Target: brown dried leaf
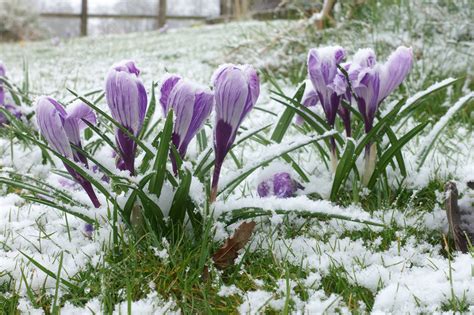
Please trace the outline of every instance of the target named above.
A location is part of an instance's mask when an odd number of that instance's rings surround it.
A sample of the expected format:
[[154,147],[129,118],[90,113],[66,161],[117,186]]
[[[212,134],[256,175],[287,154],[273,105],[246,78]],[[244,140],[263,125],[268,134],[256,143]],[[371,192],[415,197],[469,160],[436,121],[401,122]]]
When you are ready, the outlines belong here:
[[231,237],[227,239],[223,245],[218,251],[214,253],[213,258],[214,263],[217,269],[225,269],[234,264],[235,260],[238,255],[238,251],[244,247],[249,241],[255,227],[256,223],[253,221],[249,222],[244,222],[239,226]]

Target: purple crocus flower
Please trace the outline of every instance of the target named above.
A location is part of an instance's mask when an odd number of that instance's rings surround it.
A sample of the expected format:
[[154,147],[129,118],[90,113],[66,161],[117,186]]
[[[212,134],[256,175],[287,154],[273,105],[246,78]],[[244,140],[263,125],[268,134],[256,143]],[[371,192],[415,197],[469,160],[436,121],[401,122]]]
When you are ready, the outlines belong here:
[[216,115],[216,124],[214,130],[214,141],[215,163],[214,172],[212,180],[211,202],[216,199],[220,172],[225,157],[229,151],[236,137],[237,131],[243,120],[253,107],[258,99],[260,88],[260,83],[258,75],[254,68],[249,65],[240,66],[231,64],[226,64],[217,69],[213,76],[213,81],[216,105],[215,107]]
[[163,82],[161,86],[160,91],[161,95],[159,100],[162,107],[163,115],[166,119],[166,117],[170,108],[168,104],[168,99],[170,95],[171,92],[175,86],[181,79],[181,77],[177,75],[169,75]]
[[[0,83],[0,105],[4,105],[5,103],[5,90],[1,81]],[[0,77],[5,77],[6,75],[6,69],[4,64],[0,60]]]
[[412,49],[402,46],[391,54],[386,63],[377,65],[374,51],[370,49],[363,49],[358,51],[354,57],[354,61],[349,69],[349,76],[359,110],[364,118],[366,133],[372,129],[375,115],[380,104],[392,91],[400,85],[410,71],[413,63],[413,56]]
[[341,82],[341,78],[337,74],[337,65],[345,58],[345,52],[343,48],[339,46],[332,47],[326,47],[319,49],[310,49],[308,56],[308,72],[310,79],[322,105],[328,123],[332,128],[334,125],[336,116],[340,103],[341,96],[346,92],[345,84]]
[[[129,131],[133,136],[138,136],[143,124],[147,106],[147,95],[143,84],[138,77],[140,71],[135,65],[133,61],[123,61],[114,65],[109,72],[106,81],[106,86],[105,95],[113,118]],[[130,171],[131,176],[135,174],[134,164],[136,152],[137,144],[131,139],[121,129],[117,128],[115,134],[117,144],[123,163],[117,165],[118,169]]]
[[[84,120],[94,124],[96,120],[95,114],[88,106],[81,102],[77,102],[72,105],[66,110],[64,107],[51,97],[41,96],[36,103],[36,110],[37,122],[41,133],[54,151],[67,158],[72,159],[88,168],[88,162],[85,156],[76,150],[72,148],[71,143],[79,147],[82,147],[80,135],[80,131],[87,126],[83,121]],[[91,184],[91,183],[66,164],[64,164],[67,170],[71,175],[85,190],[95,207],[98,208],[100,204]]]
[[[334,127],[336,115],[339,109],[342,96],[346,91],[346,86],[344,81],[338,73],[338,64],[345,58],[345,50],[341,46],[326,47],[318,49],[310,49],[307,62],[309,77],[322,105],[328,124],[332,127]],[[332,165],[334,172],[337,166],[336,147],[335,140],[331,136],[331,153]]]
[[275,173],[271,178],[263,181],[258,185],[257,190],[259,197],[275,196],[278,198],[286,198],[293,197],[298,189],[303,188],[297,181],[293,179],[289,173],[285,172]]
[[[374,51],[370,49],[364,49],[360,50],[355,54],[353,63],[349,69],[349,77],[355,96],[359,111],[364,119],[366,134],[372,129],[376,113],[381,102],[396,88],[400,85],[412,68],[413,60],[412,48],[400,46],[392,53],[384,64],[377,64]],[[366,148],[366,168],[364,176],[364,182],[367,183],[371,176],[375,167],[376,148],[375,144],[368,144]]]
[[[306,82],[305,89],[301,102],[301,105],[308,107],[316,106],[319,101],[319,98],[317,93],[314,89],[314,88],[310,82]],[[297,115],[296,120],[296,124],[301,125],[303,124],[304,120],[300,115]]]
[[[211,113],[214,101],[214,95],[209,89],[199,86],[194,83],[184,79],[177,79],[167,98],[165,99],[166,103],[164,107],[167,111],[172,108],[175,114],[174,128],[172,136],[172,141],[181,157],[184,158],[189,144],[193,137],[195,136]],[[177,173],[177,169],[174,157],[172,154],[171,159],[173,163],[174,172]],[[168,79],[164,84],[170,83]],[[164,90],[162,86],[162,99]]]

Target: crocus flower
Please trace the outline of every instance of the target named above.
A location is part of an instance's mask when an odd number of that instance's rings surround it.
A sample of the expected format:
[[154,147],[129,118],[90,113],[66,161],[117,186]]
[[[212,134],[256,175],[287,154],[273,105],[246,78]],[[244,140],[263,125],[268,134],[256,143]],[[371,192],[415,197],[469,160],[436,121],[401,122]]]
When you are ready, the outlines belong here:
[[[380,104],[392,91],[398,87],[405,78],[411,69],[413,62],[412,48],[400,46],[392,53],[384,64],[377,64],[374,51],[370,49],[359,50],[354,57],[354,61],[349,69],[349,76],[359,110],[364,119],[365,129],[367,133],[372,129],[376,113]],[[369,144],[366,148],[366,170],[364,176],[364,182],[368,182],[373,172],[375,166],[376,148],[375,144]]]
[[[339,109],[342,96],[346,91],[346,87],[341,77],[337,75],[338,73],[338,64],[345,58],[345,52],[343,48],[339,46],[335,46],[333,47],[326,47],[318,49],[312,49],[309,51],[307,63],[309,77],[318,96],[324,111],[328,124],[332,127],[334,127],[336,115]],[[333,169],[335,170],[337,164],[336,153],[336,146],[334,138],[331,137],[331,154]]]
[[[114,65],[110,70],[107,77],[105,95],[113,118],[129,131],[133,136],[138,136],[143,124],[147,106],[147,95],[143,84],[138,77],[140,71],[135,65],[133,61],[123,61]],[[124,132],[117,127],[115,134],[118,149],[123,162],[116,166],[122,170],[128,170],[132,176],[135,174],[134,164],[136,152],[137,144]]]
[[236,137],[237,131],[243,120],[253,107],[258,99],[260,88],[260,84],[258,74],[252,66],[248,65],[239,66],[231,64],[226,64],[217,69],[213,76],[213,81],[215,96],[215,100],[216,122],[214,130],[214,141],[215,163],[214,172],[212,182],[211,201],[215,201],[217,194],[218,182],[222,164]]
[[[319,101],[319,98],[317,93],[311,83],[312,82],[305,82],[305,90],[301,101],[301,105],[308,107],[316,106]],[[296,124],[300,125],[303,124],[304,120],[299,114],[296,118]]]
[[259,197],[275,196],[278,198],[286,198],[293,197],[298,189],[304,188],[297,181],[293,179],[289,173],[285,172],[275,173],[271,178],[263,181],[258,185],[257,190]]
[[[4,105],[5,103],[5,92],[2,81],[1,83],[0,81],[0,105]],[[6,69],[4,64],[0,60],[0,77],[5,77],[6,75]]]
[[[175,114],[174,128],[172,136],[172,141],[181,157],[184,158],[189,144],[193,137],[195,136],[211,113],[214,101],[214,95],[209,89],[199,86],[194,83],[184,79],[176,81],[166,100],[165,108],[168,110],[172,108]],[[175,160],[173,155],[170,156],[173,163],[173,167],[175,174],[177,171]],[[171,76],[163,85],[169,84],[169,80],[174,80]],[[162,90],[162,99],[163,97],[163,87]]]
[[[36,113],[39,130],[53,150],[66,158],[71,159],[88,167],[88,162],[85,156],[72,147],[71,143],[78,147],[82,147],[80,135],[80,131],[87,126],[83,120],[85,120],[91,123],[95,123],[96,119],[95,115],[89,107],[81,102],[76,102],[66,110],[64,107],[51,97],[41,96],[36,103]],[[71,175],[85,190],[95,207],[99,207],[100,204],[91,184],[91,183],[69,166],[64,164],[67,170]]]

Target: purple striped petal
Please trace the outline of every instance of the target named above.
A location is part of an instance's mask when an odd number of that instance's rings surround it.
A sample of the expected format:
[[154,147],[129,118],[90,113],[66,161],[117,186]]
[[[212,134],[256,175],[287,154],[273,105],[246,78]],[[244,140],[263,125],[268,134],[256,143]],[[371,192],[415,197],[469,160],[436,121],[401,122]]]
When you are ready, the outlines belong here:
[[375,69],[369,69],[367,68],[359,74],[358,84],[353,87],[354,93],[355,93],[359,111],[362,115],[364,119],[365,123],[365,131],[368,132],[372,129],[376,111],[377,111],[378,107],[380,80],[379,76],[379,72]]
[[[140,71],[135,65],[133,61],[122,61],[111,68],[106,80],[106,99],[113,118],[116,120],[131,133],[137,136],[141,130],[146,112],[147,104],[147,95],[142,82],[138,77]],[[134,163],[136,151],[136,145],[124,132],[117,128],[116,133],[116,139],[119,150],[127,169],[133,176],[134,172]]]
[[163,115],[165,118],[167,115],[169,110],[168,103],[168,99],[170,95],[171,92],[175,86],[181,79],[181,77],[176,75],[170,75],[169,77],[164,80],[162,85],[160,89],[160,100],[159,100],[162,107]]
[[[317,93],[311,83],[312,82],[306,82],[305,86],[305,90],[302,98],[301,103],[303,106],[308,107],[316,106],[319,101],[319,98]],[[297,115],[296,120],[296,124],[300,125],[303,124],[304,120],[300,115]]]
[[96,115],[92,109],[84,103],[80,101],[76,101],[76,102],[70,105],[66,110],[69,118],[76,119],[77,119],[79,125],[79,129],[81,130],[87,127],[83,120],[95,125],[97,121]]
[[[37,123],[41,133],[49,144],[55,151],[64,156],[69,158],[73,157],[72,149],[68,137],[64,128],[64,117],[49,97],[41,96],[36,103],[36,113]],[[57,102],[54,102],[60,106]]]
[[413,56],[412,49],[402,46],[397,48],[397,50],[390,55],[386,63],[381,67],[380,72],[380,81],[379,102],[383,101],[386,97],[398,87],[408,74],[412,68],[413,60]]
[[201,128],[211,112],[214,100],[214,94],[209,90],[201,87],[187,80],[180,80],[170,94],[168,106],[174,109],[175,115],[174,133],[175,145],[177,147],[181,157],[184,157],[187,147],[192,139]]

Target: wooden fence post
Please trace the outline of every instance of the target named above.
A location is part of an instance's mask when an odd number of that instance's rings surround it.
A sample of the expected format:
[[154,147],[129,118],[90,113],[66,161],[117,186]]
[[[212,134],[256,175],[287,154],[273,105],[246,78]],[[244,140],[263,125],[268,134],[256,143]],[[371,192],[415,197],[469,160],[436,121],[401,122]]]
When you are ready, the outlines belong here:
[[167,0],[159,0],[159,4],[158,19],[158,28],[162,28],[166,23],[167,5]]
[[80,32],[81,36],[87,36],[87,32],[88,16],[88,6],[87,1],[89,0],[82,0],[81,17],[80,28]]

